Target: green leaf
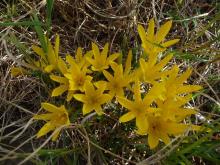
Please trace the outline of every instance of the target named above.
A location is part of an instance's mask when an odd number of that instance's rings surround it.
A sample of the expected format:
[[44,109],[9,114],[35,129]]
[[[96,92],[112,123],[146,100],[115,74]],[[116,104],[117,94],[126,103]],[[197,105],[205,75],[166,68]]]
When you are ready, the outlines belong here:
[[34,26],[35,29],[38,36],[38,38],[40,42],[41,46],[46,53],[47,51],[47,44],[45,38],[45,37],[42,26],[38,25],[40,24],[40,22],[37,15],[36,14],[35,12],[33,15],[34,22],[35,22],[38,24]]

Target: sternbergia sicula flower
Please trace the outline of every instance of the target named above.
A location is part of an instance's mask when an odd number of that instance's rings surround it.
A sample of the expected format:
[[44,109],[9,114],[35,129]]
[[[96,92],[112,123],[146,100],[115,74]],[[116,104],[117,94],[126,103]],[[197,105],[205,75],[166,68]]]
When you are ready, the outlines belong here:
[[[59,36],[56,37],[55,46],[52,45],[50,41],[46,38],[47,48],[46,52],[41,48],[37,46],[32,46],[33,50],[38,54],[40,60],[32,62],[40,71],[50,73],[50,79],[60,84],[52,92],[52,96],[60,96],[67,92],[67,102],[74,98],[74,103],[82,103],[82,113],[85,115],[95,110],[98,115],[102,115],[104,107],[109,102],[115,103],[124,107],[126,112],[118,119],[122,123],[135,121],[136,128],[135,132],[139,135],[148,136],[148,143],[151,149],[155,148],[161,141],[168,145],[170,138],[183,134],[188,130],[199,130],[201,127],[191,124],[186,118],[193,114],[196,114],[196,110],[186,106],[192,97],[192,93],[201,89],[200,85],[188,85],[187,81],[193,69],[188,69],[180,74],[180,69],[177,65],[166,67],[173,57],[173,53],[169,53],[163,54],[168,47],[178,42],[178,39],[167,41],[165,39],[172,25],[172,21],[169,21],[162,25],[159,30],[155,33],[155,26],[153,18],[149,22],[147,31],[140,25],[138,25],[138,30],[142,43],[142,48],[139,59],[135,59],[139,62],[139,65],[132,65],[132,51],[130,50],[124,64],[121,59],[120,64],[115,62],[121,53],[110,54],[108,42],[101,51],[96,44],[92,42],[92,49],[83,54],[82,47],[78,48],[74,57],[68,54],[62,59],[59,55]],[[64,106],[57,107],[48,103],[42,103],[42,108],[49,112],[47,113],[34,116],[34,119],[47,121],[37,134],[37,137],[41,137],[49,132],[70,124],[68,113]],[[27,71],[20,69],[13,69],[11,72],[16,75]],[[59,134],[59,130],[51,139],[56,140]],[[59,102],[64,102],[61,96]]]
[[177,99],[181,100],[182,98],[182,96],[180,95],[187,94],[188,94],[192,92],[200,90],[202,87],[199,85],[190,85],[184,84],[191,74],[192,70],[191,69],[187,69],[184,73],[179,76],[178,75],[179,70],[178,66],[175,65],[170,71],[170,72],[167,78],[164,78],[163,82],[165,85],[166,92],[165,95],[166,98],[170,99],[170,98],[175,100]]
[[[52,104],[48,103],[42,103],[41,105],[43,109],[44,109],[49,112],[45,114],[35,115],[33,118],[37,120],[42,120],[46,121],[46,124],[41,128],[37,134],[37,138],[38,138],[45,135],[50,132],[53,131],[58,128],[62,126],[68,126],[70,123],[68,113],[64,106],[65,105],[58,107]],[[52,140],[54,141],[57,139],[60,132],[60,130],[59,130],[53,135]]]
[[68,73],[68,69],[66,64],[65,61],[64,61],[60,58],[58,61],[58,67],[62,75],[63,76],[51,74],[50,76],[51,80],[55,81],[56,82],[60,83],[60,86],[59,86],[54,89],[53,89],[52,93],[52,97],[59,96],[63,94],[64,92],[68,91],[67,97],[66,100],[69,101],[73,98],[74,91],[72,90],[70,90],[70,86],[69,79],[65,77],[65,73],[66,74]]
[[99,48],[98,47],[95,43],[92,43],[92,46],[93,58],[87,57],[87,59],[92,66],[92,70],[95,71],[102,71],[109,68],[110,64],[115,62],[113,61],[116,60],[118,58],[119,54],[120,53],[116,53],[108,56],[108,53],[109,45],[110,44],[106,43],[102,51],[100,52]]
[[158,99],[154,102],[156,103],[158,108],[162,111],[160,111],[161,114],[164,118],[165,119],[172,121],[177,121],[177,122],[181,121],[186,118],[186,117],[197,113],[195,109],[193,108],[187,108],[183,106],[190,101],[192,97],[192,95],[190,94],[187,95],[182,97],[181,100],[176,100],[173,98],[167,98],[164,100],[163,101]]
[[92,56],[92,51],[90,51],[86,52],[83,56],[82,48],[80,47],[79,47],[76,52],[75,57],[74,59],[71,55],[68,54],[66,57],[66,61],[71,65],[74,65],[76,63],[79,67],[80,68],[87,67],[91,64],[85,59],[87,58],[91,58]]
[[136,118],[136,125],[139,130],[139,131],[143,132],[147,131],[149,126],[147,117],[148,113],[150,113],[153,111],[157,111],[157,108],[153,107],[151,107],[151,105],[155,99],[160,98],[165,90],[163,85],[157,84],[152,87],[149,92],[145,95],[143,99],[142,98],[140,88],[140,82],[136,80],[133,91],[134,93],[134,101],[126,99],[128,98],[122,97],[117,97],[118,102],[124,107],[128,109],[130,111],[129,112],[120,117],[119,121],[122,122],[127,122]]
[[106,83],[106,89],[109,90],[109,95],[110,93],[111,97],[118,96],[124,96],[124,88],[128,86],[133,80],[131,76],[132,75],[126,74],[123,72],[123,68],[122,64],[119,65],[115,63],[111,65],[111,66],[114,72],[114,76],[109,73],[110,72],[104,71],[103,72],[104,75],[108,81]]
[[[168,137],[172,135],[175,136],[183,134],[187,129],[190,130],[199,130],[200,128],[199,126],[184,124],[179,122],[175,122],[170,120],[166,120],[166,117],[163,115],[155,115],[154,113],[150,113],[146,116],[148,123],[149,127],[145,133],[148,134],[148,143],[151,149],[155,148],[158,145],[159,141],[160,140],[161,140],[166,144],[168,144],[170,141],[170,137]],[[143,132],[139,133],[142,134],[143,134]],[[137,133],[139,132],[138,130]]]
[[45,37],[45,39],[47,46],[47,52],[46,52],[41,48],[35,45],[32,46],[33,51],[38,55],[40,59],[38,61],[34,61],[34,63],[37,67],[42,69],[44,71],[49,73],[54,70],[57,69],[58,59],[60,58],[59,55],[59,48],[60,40],[59,35],[57,35],[55,40],[55,44],[54,49],[51,43],[48,38]]
[[89,113],[94,110],[96,111],[98,115],[102,115],[103,113],[101,105],[102,105],[110,101],[111,100],[111,96],[108,94],[104,94],[105,88],[106,88],[105,84],[99,84],[96,90],[94,86],[90,81],[87,81],[85,85],[85,94],[75,94],[74,97],[77,100],[83,102],[83,106],[82,110],[83,114],[84,115],[88,113]]
[[90,82],[92,79],[92,77],[88,75],[87,74],[88,70],[86,66],[85,66],[81,68],[81,66],[73,61],[72,61],[70,65],[70,67],[69,72],[65,74],[65,77],[68,78],[70,86],[69,89],[73,91],[78,90],[80,90],[82,93],[85,89],[85,84],[88,80]]
[[[37,54],[39,59],[37,60],[36,60],[32,58],[28,58],[26,59],[27,63],[24,65],[26,66],[30,69],[35,70],[39,70],[44,72],[49,73],[55,70],[59,71],[58,70],[58,60],[60,59],[59,54],[59,48],[60,40],[59,35],[57,35],[55,40],[55,44],[54,48],[52,44],[50,41],[47,37],[45,37],[46,49],[48,50],[42,50],[44,49],[38,46],[34,45],[32,45],[32,47],[33,51]],[[11,70],[12,77],[13,76],[17,77],[16,76],[25,74],[29,74],[31,73],[27,70],[23,68],[19,67],[13,67]]]
[[160,61],[157,64],[156,61],[152,62],[146,61],[146,60],[142,58],[141,57],[139,61],[140,63],[140,68],[136,70],[138,76],[140,80],[144,81],[145,82],[153,84],[154,82],[159,80],[169,74],[169,71],[165,70],[164,69],[164,68],[171,59],[172,59],[173,55],[171,54],[169,54]]
[[146,34],[145,30],[142,25],[138,25],[138,32],[142,41],[142,48],[143,46],[145,53],[150,57],[148,57],[150,61],[156,61],[157,55],[157,54],[166,50],[166,48],[178,42],[179,40],[180,39],[176,39],[164,42],[166,36],[170,30],[170,29],[172,25],[172,21],[169,21],[162,25],[155,35],[155,24],[153,19],[150,19],[147,31],[147,33]]

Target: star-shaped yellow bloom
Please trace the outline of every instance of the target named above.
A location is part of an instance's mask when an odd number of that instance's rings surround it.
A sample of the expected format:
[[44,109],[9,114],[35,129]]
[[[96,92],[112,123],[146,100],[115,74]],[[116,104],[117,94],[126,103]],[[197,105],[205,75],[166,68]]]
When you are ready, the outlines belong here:
[[[53,105],[48,103],[42,103],[41,105],[43,109],[44,109],[50,113],[48,113],[39,115],[35,115],[33,118],[37,120],[43,120],[47,122],[39,131],[37,134],[37,138],[38,138],[45,135],[51,131],[52,131],[62,126],[68,126],[70,123],[68,113],[64,106],[65,105],[63,105],[59,107]],[[60,132],[60,130],[53,135],[52,140],[54,141],[57,139]]]
[[66,61],[71,65],[75,65],[72,63],[76,63],[80,68],[87,67],[91,64],[85,59],[88,57],[90,57],[91,59],[92,55],[92,51],[88,51],[87,53],[83,55],[82,49],[83,48],[79,47],[76,52],[75,57],[74,59],[71,55],[67,54],[66,59]]
[[113,54],[108,57],[107,54],[108,56],[108,52],[109,44],[107,43],[105,44],[104,49],[100,52],[99,48],[98,47],[95,43],[92,43],[92,50],[94,57],[94,58],[87,57],[88,62],[92,65],[92,70],[95,71],[102,71],[109,68],[110,64],[115,62],[113,61],[118,58],[119,54],[120,53],[117,53]]
[[116,63],[111,65],[114,72],[114,76],[112,76],[109,72],[105,71],[103,71],[104,76],[105,76],[108,81],[106,84],[106,89],[109,90],[109,94],[110,94],[112,98],[116,95],[117,96],[124,96],[124,88],[128,86],[133,80],[131,76],[128,74],[123,73],[123,68],[121,63],[121,65],[117,65]]
[[100,84],[95,90],[95,88],[91,82],[87,81],[85,85],[85,94],[75,94],[74,97],[75,99],[84,103],[82,111],[83,111],[83,115],[87,114],[94,110],[96,111],[98,115],[102,115],[103,114],[101,105],[102,105],[106,103],[111,100],[111,96],[109,94],[105,94],[103,93],[106,87],[105,88],[105,84]]
[[74,91],[70,89],[69,79],[65,77],[65,73],[66,74],[68,73],[68,69],[65,62],[60,58],[58,61],[58,67],[62,75],[63,76],[51,75],[50,74],[50,78],[54,81],[60,83],[60,86],[55,88],[56,89],[53,89],[52,93],[52,97],[58,96],[63,94],[64,92],[68,91],[67,98],[66,100],[69,101],[73,98]]
[[68,73],[65,74],[65,77],[69,79],[70,88],[68,88],[72,91],[79,90],[82,92],[86,89],[84,89],[85,84],[87,81],[91,81],[92,79],[92,77],[88,75],[87,74],[88,71],[87,67],[82,67],[81,69],[81,66],[77,64],[73,61],[72,61],[70,65],[71,65],[69,70]]
[[165,94],[166,99],[181,100],[183,94],[188,94],[192,92],[197,91],[201,89],[202,89],[202,87],[198,85],[186,85],[184,84],[187,80],[191,74],[192,70],[191,69],[187,69],[184,73],[179,76],[178,77],[179,70],[178,66],[175,65],[169,72],[168,78],[164,78],[163,82],[161,82],[165,84],[166,93]]
[[142,47],[143,47],[146,54],[150,56],[148,57],[151,58],[155,59],[156,58],[152,56],[157,56],[157,54],[166,50],[166,48],[178,42],[179,40],[180,39],[169,40],[171,41],[164,42],[166,36],[170,30],[170,29],[172,25],[172,21],[169,21],[162,25],[155,35],[155,24],[153,19],[150,19],[149,24],[147,31],[147,35],[142,25],[138,25],[138,32],[142,41]]
[[157,80],[159,80],[164,77],[168,75],[169,73],[169,71],[163,70],[166,64],[172,59],[173,55],[171,54],[168,55],[159,62],[157,64],[156,61],[152,62],[151,63],[148,59],[146,62],[143,58],[140,58],[139,63],[140,61],[140,68],[136,70],[136,74],[138,75],[139,79],[145,82],[152,84]]
[[150,106],[153,102],[155,99],[159,98],[164,91],[165,90],[163,85],[157,84],[155,84],[145,96],[142,100],[142,96],[141,98],[140,84],[139,81],[136,81],[134,87],[134,101],[129,100],[123,97],[117,97],[118,102],[124,107],[128,109],[130,111],[129,112],[120,117],[119,121],[122,122],[126,122],[136,118],[136,125],[139,131],[141,132],[145,132],[147,131],[149,126],[148,121],[148,117],[147,119],[148,114],[152,112],[157,111],[157,108],[153,108]]
[[[146,130],[146,134],[148,134],[148,143],[151,149],[155,148],[158,145],[159,141],[160,140],[161,140],[166,144],[168,144],[170,141],[169,135],[173,135],[175,136],[183,134],[187,129],[194,130],[199,130],[200,128],[200,127],[195,125],[191,125],[180,123],[174,122],[169,120],[165,120],[163,116],[161,115],[162,116],[151,114],[149,114],[148,117],[148,122],[149,126],[147,132]],[[138,134],[138,131],[137,132]]]
[[56,69],[57,69],[57,65],[59,57],[59,48],[60,40],[59,35],[57,35],[55,40],[55,44],[54,49],[51,43],[48,38],[44,37],[46,38],[45,40],[47,44],[47,52],[46,52],[41,48],[35,45],[32,46],[33,51],[38,55],[39,55],[40,59],[41,60],[37,61],[34,62],[37,67],[42,69],[44,71],[49,73]]
[[155,103],[156,103],[158,108],[161,110],[160,113],[163,117],[165,119],[175,122],[180,122],[188,116],[197,113],[195,109],[191,108],[185,108],[184,105],[190,101],[192,97],[193,96],[189,94],[187,95],[182,97],[181,100],[167,99],[163,101],[158,99]]

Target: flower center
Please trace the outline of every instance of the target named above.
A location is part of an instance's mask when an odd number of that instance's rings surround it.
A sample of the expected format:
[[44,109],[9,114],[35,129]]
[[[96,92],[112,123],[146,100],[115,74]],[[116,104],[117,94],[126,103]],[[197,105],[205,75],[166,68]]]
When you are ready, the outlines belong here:
[[85,81],[84,77],[83,76],[79,76],[77,80],[77,85],[79,86],[83,86]]

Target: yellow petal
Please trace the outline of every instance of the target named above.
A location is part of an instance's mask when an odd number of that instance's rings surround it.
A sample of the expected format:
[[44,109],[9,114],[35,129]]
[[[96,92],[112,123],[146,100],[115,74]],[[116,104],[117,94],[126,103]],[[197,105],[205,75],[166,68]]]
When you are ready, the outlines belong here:
[[117,90],[115,94],[116,94],[117,97],[123,97],[124,95],[124,91],[122,87],[121,89]]
[[151,134],[149,134],[148,137],[148,143],[150,147],[150,149],[154,149],[159,143],[159,138],[155,136],[154,136]]
[[109,102],[111,100],[111,96],[108,94],[103,94],[101,98],[97,101],[101,102],[99,103],[102,104]]
[[170,30],[170,29],[172,25],[172,21],[169,21],[167,22],[161,26],[157,33],[156,33],[155,37],[156,43],[159,43],[163,41]]
[[140,82],[137,80],[136,79],[134,86],[134,91],[133,89],[134,93],[134,97],[137,102],[137,100],[140,101],[142,100],[141,95],[140,86]]
[[74,91],[68,90],[67,98],[66,99],[68,103],[71,99],[72,99],[74,95]]
[[54,75],[50,75],[50,79],[56,82],[66,84],[68,83],[68,79],[67,78]]
[[24,75],[29,73],[26,69],[19,67],[12,67],[11,70],[11,75],[14,77],[16,77],[20,75]]
[[108,82],[104,81],[101,80],[101,81],[94,82],[94,85],[98,88],[102,88],[103,85],[106,89],[107,84],[106,83]]
[[[56,141],[59,136],[61,130],[55,130],[54,132],[55,132],[54,135],[52,136],[52,141]],[[56,131],[56,132],[55,131]]]
[[161,46],[166,48],[171,46],[177,43],[178,41],[179,43],[179,39],[176,39],[172,40],[162,43]]
[[58,60],[58,67],[61,72],[63,75],[67,73],[67,67],[65,61],[64,63],[64,59],[63,61],[60,57]]
[[67,73],[63,75],[67,78],[67,79],[72,80],[73,78],[71,73]]
[[93,85],[90,81],[86,81],[85,84],[85,91],[86,95],[93,95],[95,91],[95,89]]
[[148,131],[149,125],[148,121],[147,116],[146,116],[142,114],[143,115],[140,115],[136,116],[136,125],[137,127],[140,132],[147,132]]
[[149,20],[148,30],[147,31],[147,35],[150,41],[153,41],[154,39],[154,32],[155,34],[154,30],[155,26],[154,19],[153,18]]
[[60,85],[60,86],[54,89],[53,89],[52,93],[52,97],[58,96],[63,94],[64,92],[68,90],[69,86],[64,85]]
[[48,114],[34,115],[33,119],[40,120],[42,120],[47,121],[53,119],[54,115],[53,113],[46,113]]
[[105,77],[108,81],[112,81],[113,80],[113,76],[108,72],[104,70],[103,73]]
[[75,62],[74,58],[69,54],[67,54],[66,57],[67,64],[68,63],[71,65],[73,65]]
[[177,83],[180,83],[181,84],[185,82],[190,76],[192,72],[192,71],[193,70],[188,68],[186,71],[177,78]]
[[174,54],[169,54],[164,58],[156,65],[155,69],[159,71],[162,70],[165,65],[167,65],[168,62],[172,59],[173,55]]
[[128,54],[125,65],[125,72],[124,70],[125,74],[128,74],[130,72],[131,68],[132,55],[132,51],[130,49],[128,53]]
[[143,43],[146,43],[147,41],[146,34],[145,30],[143,26],[139,24],[138,27],[138,32],[141,39]]
[[143,58],[141,58],[139,59],[140,67],[143,73],[147,72],[144,70],[148,69],[148,65]]
[[53,65],[47,65],[44,69],[44,71],[48,73],[52,72],[55,68],[55,66]]
[[66,84],[68,83],[68,79],[64,77],[57,76],[53,75],[50,75],[50,79],[57,82],[63,84],[61,83]]
[[101,51],[101,56],[103,63],[107,58],[107,57],[109,45],[107,42],[104,47],[102,53]]
[[202,87],[198,85],[185,85],[181,87],[176,90],[177,93],[180,94],[185,93],[189,93],[200,90],[201,88],[202,90]]
[[59,113],[60,112],[60,108],[55,106],[55,105],[48,103],[44,102],[46,103],[41,103],[41,107],[49,112],[54,113]]
[[56,66],[57,64],[57,60],[58,58],[55,53],[52,46],[51,42],[48,40],[48,49],[47,56],[49,63],[49,64],[54,65]]
[[188,127],[189,129],[189,126],[184,124],[173,123],[169,122],[171,123],[166,123],[166,129],[169,134],[176,135],[183,134],[187,129]]
[[93,58],[87,57],[86,58],[86,59],[90,64],[94,66],[96,64],[95,60],[91,59]]
[[47,123],[41,128],[37,134],[37,138],[38,138],[45,135],[49,132],[55,129],[55,126],[50,122]]
[[55,44],[55,49],[54,47],[55,52],[55,56],[57,59],[59,55],[59,51],[60,39],[59,35],[56,35]]
[[77,50],[76,55],[76,57],[75,57],[78,63],[79,62],[82,60],[82,48],[80,46]]
[[133,102],[123,97],[117,97],[117,101],[124,107],[130,110],[133,110],[134,108]]
[[125,114],[119,118],[119,122],[123,123],[121,122],[127,122],[134,119],[135,117],[134,113],[130,112],[129,112]]
[[100,52],[98,46],[94,43],[92,43],[92,48],[93,54],[95,59],[100,58]]
[[43,60],[47,61],[47,59],[43,50],[43,49],[35,45],[32,45],[32,48],[34,52],[40,56]]
[[144,100],[143,100],[146,105],[148,105],[152,103],[152,100],[153,102],[156,98],[160,98],[163,99],[164,92],[166,91],[164,85],[161,83],[155,83],[153,87],[149,90],[148,94],[145,96]]
[[73,97],[77,100],[85,103],[87,101],[85,95],[83,94],[74,94]]
[[112,62],[118,58],[120,54],[121,53],[115,53],[111,55],[110,55],[107,60],[110,62]]
[[96,112],[99,116],[102,115],[103,115],[102,107],[100,106],[101,105],[97,106],[94,108]]
[[170,142],[170,139],[168,135],[166,133],[162,132],[160,132],[160,138],[167,146]]
[[[197,131],[201,131],[203,128],[203,127],[195,125],[190,125],[191,130]],[[208,129],[208,131],[209,131],[209,130]]]
[[85,115],[91,112],[92,110],[93,112],[93,108],[90,106],[86,104],[84,104],[83,106],[82,113],[83,111],[83,115]]
[[[175,110],[174,109],[173,115],[175,115],[177,121],[181,121],[185,118],[187,118],[185,117],[193,114],[195,114],[198,112],[196,110],[187,108],[180,108]],[[171,112],[172,114],[172,109]]]

